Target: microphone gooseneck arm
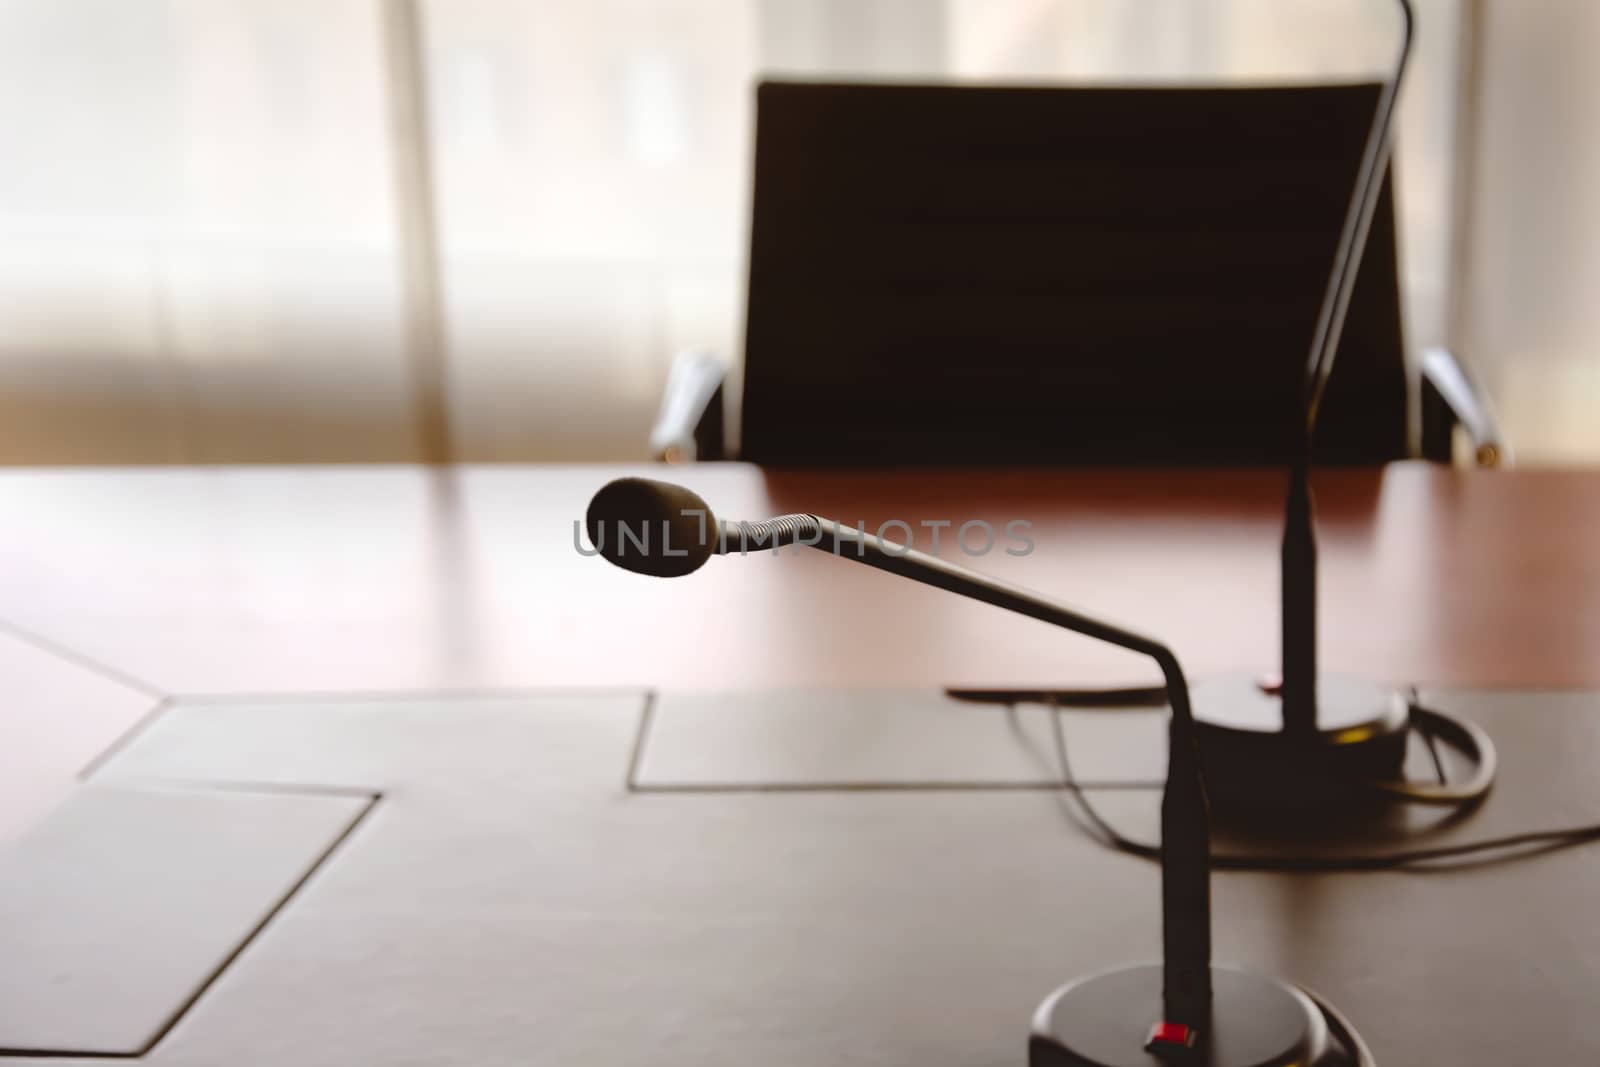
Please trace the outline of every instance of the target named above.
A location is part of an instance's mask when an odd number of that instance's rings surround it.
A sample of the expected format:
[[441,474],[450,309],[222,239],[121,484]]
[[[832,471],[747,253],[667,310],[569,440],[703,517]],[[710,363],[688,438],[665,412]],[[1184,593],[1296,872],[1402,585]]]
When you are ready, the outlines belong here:
[[732,555],[800,544],[1066,629],[1152,658],[1161,670],[1172,711],[1169,727],[1169,765],[1161,809],[1164,1021],[1189,1026],[1195,1033],[1208,1033],[1211,1007],[1211,959],[1209,875],[1210,857],[1208,808],[1185,676],[1173,651],[1160,641],[983,574],[813,515],[799,514],[757,522],[720,522],[716,554]]
[[1285,734],[1308,739],[1317,732],[1317,554],[1309,470],[1321,401],[1334,362],[1390,155],[1392,126],[1414,36],[1414,14],[1410,0],[1397,0],[1403,18],[1400,52],[1391,75],[1382,88],[1363,153],[1318,318],[1302,384],[1300,436],[1292,459],[1281,552],[1281,704]]
[[1401,46],[1394,68],[1382,88],[1335,253],[1333,266],[1324,295],[1303,381],[1302,408],[1304,419],[1305,452],[1309,453],[1323,392],[1334,362],[1365,245],[1376,208],[1391,149],[1390,136],[1401,87],[1412,49],[1414,33],[1414,14],[1410,0],[1397,0],[1402,16]]

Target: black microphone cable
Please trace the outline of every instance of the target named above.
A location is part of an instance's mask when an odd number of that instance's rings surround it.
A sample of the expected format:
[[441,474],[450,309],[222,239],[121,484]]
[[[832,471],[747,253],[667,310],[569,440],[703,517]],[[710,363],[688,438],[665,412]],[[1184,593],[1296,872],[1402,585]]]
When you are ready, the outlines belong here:
[[[1420,737],[1435,769],[1437,781],[1429,783],[1410,780],[1353,780],[1342,784],[1349,792],[1396,802],[1470,810],[1486,797],[1497,775],[1496,747],[1483,729],[1473,722],[1422,705],[1415,686],[1409,688],[1407,733]],[[1057,707],[1114,710],[1163,707],[1166,701],[1164,690],[1151,687],[1096,689],[989,689],[945,688],[946,696],[963,701],[994,704],[1043,703]],[[1469,759],[1474,769],[1465,780],[1449,781],[1439,750],[1440,739]]]
[[[1351,873],[1396,870],[1443,873],[1469,865],[1448,860],[1495,859],[1493,853],[1511,853],[1497,858],[1506,862],[1536,856],[1600,840],[1600,822],[1572,827],[1537,830],[1447,845],[1394,850],[1377,853],[1338,856],[1299,854],[1247,854],[1212,851],[1210,864],[1214,870],[1253,872]],[[1047,699],[1056,758],[1063,787],[1072,800],[1066,807],[1069,815],[1087,834],[1108,848],[1153,861],[1160,859],[1160,846],[1130,837],[1115,828],[1093,804],[1071,768],[1061,716],[1066,705],[1056,699]],[[1440,778],[1444,777],[1442,764],[1435,750],[1433,756]]]

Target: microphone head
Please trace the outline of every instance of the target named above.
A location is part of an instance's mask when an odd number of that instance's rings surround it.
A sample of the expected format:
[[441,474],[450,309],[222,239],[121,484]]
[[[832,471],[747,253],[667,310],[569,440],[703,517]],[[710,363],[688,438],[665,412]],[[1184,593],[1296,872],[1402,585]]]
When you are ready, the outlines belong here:
[[603,558],[629,571],[657,577],[678,577],[699,569],[714,553],[720,528],[704,499],[684,487],[650,479],[628,477],[607,483],[593,496],[586,512],[586,529],[591,543]]

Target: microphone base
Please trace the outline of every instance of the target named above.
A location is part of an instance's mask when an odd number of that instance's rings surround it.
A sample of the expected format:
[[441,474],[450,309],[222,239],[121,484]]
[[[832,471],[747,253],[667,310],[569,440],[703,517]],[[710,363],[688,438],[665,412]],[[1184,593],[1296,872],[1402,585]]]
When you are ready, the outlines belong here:
[[1395,782],[1402,779],[1412,721],[1408,702],[1401,693],[1366,680],[1326,674],[1317,681],[1318,712],[1317,731],[1304,736],[1284,732],[1282,698],[1249,677],[1229,675],[1194,686],[1191,703],[1214,816],[1224,822],[1302,822],[1309,818],[1324,821],[1375,816],[1387,805],[1389,794],[1372,787],[1375,782]]
[[1186,1064],[1195,1067],[1369,1067],[1371,1056],[1346,1020],[1313,994],[1293,984],[1253,972],[1222,966],[1212,966],[1213,1008],[1210,1030],[1193,1050],[1173,1049],[1160,1056],[1144,1047],[1154,1024],[1161,1021],[1163,968],[1153,963],[1108,971],[1077,980],[1052,993],[1036,1011],[1029,1042],[1029,1067],[1158,1067],[1162,1064]]

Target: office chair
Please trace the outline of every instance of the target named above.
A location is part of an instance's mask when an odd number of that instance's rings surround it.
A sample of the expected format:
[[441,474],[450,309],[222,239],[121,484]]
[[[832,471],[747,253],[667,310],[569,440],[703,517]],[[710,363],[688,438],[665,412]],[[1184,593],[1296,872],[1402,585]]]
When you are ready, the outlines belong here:
[[[1380,85],[1366,84],[1271,88],[997,88],[767,83],[759,87],[739,458],[765,465],[1283,465],[1293,453],[1300,378]],[[1376,464],[1412,455],[1393,190],[1387,174],[1319,423],[1316,460],[1325,464]],[[708,353],[689,353],[674,364],[651,441],[652,455],[668,460],[729,458],[723,423],[724,366]],[[1487,402],[1451,353],[1435,348],[1422,356],[1421,454],[1448,463],[1456,424],[1464,426],[1483,466],[1508,457]]]

